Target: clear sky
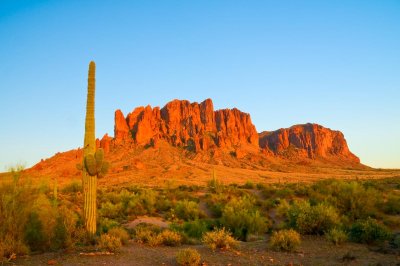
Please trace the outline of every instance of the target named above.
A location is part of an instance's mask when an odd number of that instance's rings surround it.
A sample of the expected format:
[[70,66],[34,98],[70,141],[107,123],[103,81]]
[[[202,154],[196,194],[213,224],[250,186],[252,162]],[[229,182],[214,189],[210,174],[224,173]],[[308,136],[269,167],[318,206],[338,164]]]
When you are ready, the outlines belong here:
[[0,172],[19,162],[29,166],[60,151],[64,151],[82,146],[83,138],[88,64],[90,60],[96,61],[96,135],[100,137],[107,132],[113,136],[114,109],[121,109],[125,114],[140,105],[162,105],[175,98],[196,101],[213,98],[215,108],[236,107],[250,114],[258,131],[271,130],[307,122],[314,122],[343,132],[352,151],[361,158],[362,163],[375,167],[400,168],[400,1],[350,1],[219,1],[86,1],[74,0],[58,1],[0,0]]

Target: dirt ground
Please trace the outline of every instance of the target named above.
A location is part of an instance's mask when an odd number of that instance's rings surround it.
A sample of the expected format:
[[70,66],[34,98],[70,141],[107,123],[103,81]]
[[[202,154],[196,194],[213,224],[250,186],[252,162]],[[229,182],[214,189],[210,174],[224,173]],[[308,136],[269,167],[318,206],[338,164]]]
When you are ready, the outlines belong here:
[[52,262],[55,265],[141,265],[145,266],[164,265],[177,265],[175,258],[176,254],[180,249],[188,247],[195,248],[201,255],[203,265],[288,265],[322,265],[326,266],[335,265],[400,265],[400,256],[393,254],[385,254],[371,250],[365,245],[350,243],[337,247],[320,237],[314,237],[308,236],[303,238],[301,245],[296,252],[290,253],[273,251],[268,248],[266,241],[262,241],[242,243],[237,251],[213,251],[202,245],[186,245],[178,247],[149,247],[133,242],[122,248],[121,252],[111,255],[99,255],[93,256],[81,255],[81,251],[50,253],[21,257],[9,263],[12,265],[47,265]]

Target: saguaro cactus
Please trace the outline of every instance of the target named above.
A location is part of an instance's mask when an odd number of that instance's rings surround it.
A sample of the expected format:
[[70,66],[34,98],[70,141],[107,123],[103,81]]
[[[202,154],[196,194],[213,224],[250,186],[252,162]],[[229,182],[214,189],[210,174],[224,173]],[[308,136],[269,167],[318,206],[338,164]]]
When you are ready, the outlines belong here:
[[85,227],[89,235],[93,236],[96,232],[96,216],[97,209],[96,205],[97,187],[97,177],[103,177],[108,168],[108,163],[104,162],[104,153],[100,148],[96,153],[95,130],[95,113],[94,115],[95,107],[95,64],[92,60],[89,65],[88,82],[88,87],[86,111],[85,127],[84,146],[83,153],[84,157],[82,166],[80,167],[83,172],[84,208],[84,217]]

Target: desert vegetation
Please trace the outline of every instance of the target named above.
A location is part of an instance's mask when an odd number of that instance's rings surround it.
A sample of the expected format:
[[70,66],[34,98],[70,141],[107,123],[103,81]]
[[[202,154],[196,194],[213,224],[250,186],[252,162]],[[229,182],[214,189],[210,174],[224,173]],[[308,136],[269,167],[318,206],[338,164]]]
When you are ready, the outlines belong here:
[[[241,185],[235,184],[224,185],[219,180],[211,179],[208,186],[171,186],[159,187],[119,186],[99,187],[97,201],[98,210],[97,229],[93,239],[87,237],[84,221],[84,196],[81,183],[77,181],[55,190],[51,182],[30,182],[28,177],[21,177],[18,169],[14,169],[8,177],[1,180],[0,191],[0,254],[4,260],[33,252],[54,251],[62,249],[77,250],[81,249],[116,252],[123,246],[134,242],[152,247],[159,246],[170,246],[178,248],[182,245],[202,245],[216,251],[240,249],[242,245],[253,241],[265,243],[265,250],[285,252],[297,252],[303,237],[311,235],[326,239],[326,245],[342,245],[347,242],[361,243],[385,252],[398,253],[400,246],[398,231],[400,227],[400,219],[398,207],[394,199],[399,197],[400,181],[396,179],[390,179],[362,181],[326,180],[310,184],[248,184]],[[140,223],[133,228],[127,225],[142,216],[155,217],[163,221],[166,226],[160,226],[156,224]],[[197,255],[187,250],[181,252],[177,258],[183,266],[188,261],[197,261]]]

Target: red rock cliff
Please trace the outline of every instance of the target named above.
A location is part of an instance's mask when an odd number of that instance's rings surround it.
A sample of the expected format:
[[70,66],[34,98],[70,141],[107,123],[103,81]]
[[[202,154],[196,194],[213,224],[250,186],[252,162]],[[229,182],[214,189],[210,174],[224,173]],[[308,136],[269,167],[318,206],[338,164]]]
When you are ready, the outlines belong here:
[[139,144],[151,144],[155,145],[159,139],[164,139],[176,146],[184,146],[194,150],[194,151],[207,150],[211,147],[234,148],[244,145],[258,146],[258,135],[255,127],[251,121],[250,115],[242,112],[235,108],[231,110],[227,109],[214,111],[212,99],[208,99],[199,104],[198,102],[191,103],[185,100],[174,100],[168,103],[161,109],[158,107],[152,108],[149,106],[136,108],[124,118],[121,111],[117,110],[115,114],[115,139],[116,143],[130,139]]
[[266,151],[271,152],[277,155],[285,155],[290,154],[295,156],[313,158],[319,157],[322,158],[328,158],[333,157],[345,159],[356,163],[360,162],[359,158],[350,152],[343,134],[339,131],[335,131],[316,124],[306,124],[302,125],[296,125],[289,128],[276,130],[271,132],[264,132],[259,134],[260,138],[259,141],[260,147]]

